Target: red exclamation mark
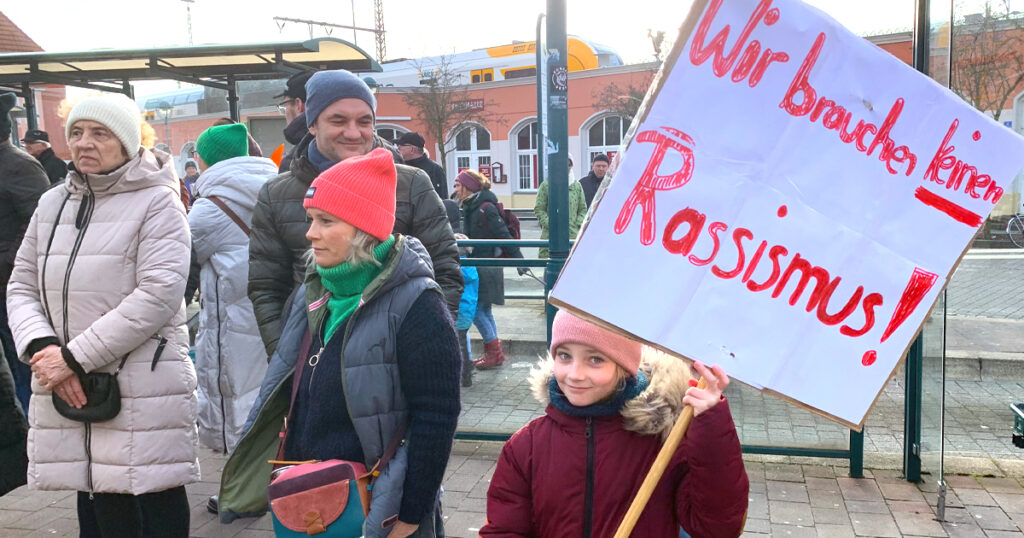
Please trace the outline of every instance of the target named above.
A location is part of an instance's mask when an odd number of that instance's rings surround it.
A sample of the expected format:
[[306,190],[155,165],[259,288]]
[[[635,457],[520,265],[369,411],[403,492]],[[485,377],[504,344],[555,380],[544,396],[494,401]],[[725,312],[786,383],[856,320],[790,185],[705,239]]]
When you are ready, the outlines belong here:
[[[885,342],[902,324],[914,311],[938,279],[938,275],[916,267],[897,305],[889,323],[882,335],[880,342]],[[862,365],[869,366],[874,363],[877,358],[877,353],[872,349],[863,354]]]

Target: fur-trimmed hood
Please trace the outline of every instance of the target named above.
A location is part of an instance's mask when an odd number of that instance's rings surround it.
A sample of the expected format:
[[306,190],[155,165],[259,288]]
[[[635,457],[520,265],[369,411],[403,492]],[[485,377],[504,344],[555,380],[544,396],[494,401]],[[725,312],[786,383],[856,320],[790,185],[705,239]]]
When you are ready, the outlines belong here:
[[[644,435],[658,435],[665,439],[684,407],[683,400],[685,392],[689,387],[688,382],[693,376],[688,365],[683,361],[651,347],[645,347],[639,368],[647,377],[649,381],[648,387],[639,395],[626,403],[620,413],[623,417],[623,428]],[[536,400],[546,406],[550,403],[548,384],[553,375],[554,360],[549,354],[546,358],[542,358],[530,372],[529,380],[532,392]]]

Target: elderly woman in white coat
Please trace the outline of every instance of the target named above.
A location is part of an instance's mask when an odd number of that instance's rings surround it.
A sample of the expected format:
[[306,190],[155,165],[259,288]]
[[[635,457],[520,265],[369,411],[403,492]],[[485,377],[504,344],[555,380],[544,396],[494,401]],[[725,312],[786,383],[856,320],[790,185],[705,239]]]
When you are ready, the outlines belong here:
[[259,391],[267,366],[267,357],[257,325],[252,304],[247,296],[249,227],[259,190],[268,179],[277,175],[277,166],[267,158],[249,156],[247,129],[244,124],[231,124],[211,127],[199,136],[196,147],[202,172],[195,184],[197,196],[188,217],[196,260],[201,267],[200,278],[201,301],[200,322],[196,345],[196,367],[199,384],[199,433],[202,444],[218,452],[230,452],[238,442],[245,421]]
[[[81,100],[69,113],[65,129],[73,160],[65,184],[42,195],[17,255],[7,295],[10,323],[20,361],[30,362],[33,374],[28,443],[28,486],[36,490],[78,490],[78,512],[81,537],[187,536],[189,525],[189,507],[184,485],[199,480],[196,386],[196,375],[187,355],[188,345],[183,296],[189,261],[190,237],[173,164],[168,155],[142,147],[140,111],[132,100],[122,95],[105,94]],[[110,420],[90,423],[66,419],[55,407],[56,398],[79,410],[88,402],[76,370],[82,373],[116,373],[120,392],[120,412]]]

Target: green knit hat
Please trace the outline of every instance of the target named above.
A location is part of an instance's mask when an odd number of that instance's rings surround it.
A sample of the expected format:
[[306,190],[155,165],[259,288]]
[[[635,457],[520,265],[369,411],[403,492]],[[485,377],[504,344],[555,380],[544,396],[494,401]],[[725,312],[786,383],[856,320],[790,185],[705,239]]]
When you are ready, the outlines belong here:
[[199,136],[196,145],[197,153],[208,166],[212,166],[221,161],[236,157],[248,156],[248,137],[246,125],[239,123],[234,124],[215,126],[208,129]]

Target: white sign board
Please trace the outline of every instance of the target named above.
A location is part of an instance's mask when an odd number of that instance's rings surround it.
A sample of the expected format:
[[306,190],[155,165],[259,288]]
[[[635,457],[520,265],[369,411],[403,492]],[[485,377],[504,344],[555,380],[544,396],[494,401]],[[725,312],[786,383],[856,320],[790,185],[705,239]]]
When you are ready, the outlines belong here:
[[696,2],[673,51],[644,106],[617,175],[595,211],[552,292],[551,301],[685,357],[723,366],[733,378],[800,403],[858,430],[977,230],[1024,163],[1024,140],[976,111],[951,93],[816,10],[796,0],[705,0]]

